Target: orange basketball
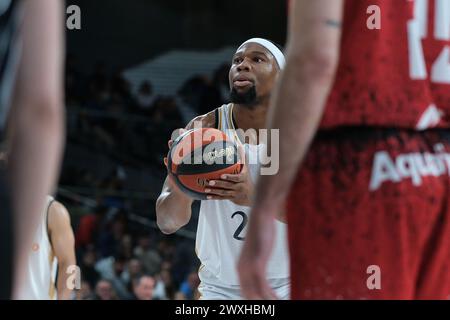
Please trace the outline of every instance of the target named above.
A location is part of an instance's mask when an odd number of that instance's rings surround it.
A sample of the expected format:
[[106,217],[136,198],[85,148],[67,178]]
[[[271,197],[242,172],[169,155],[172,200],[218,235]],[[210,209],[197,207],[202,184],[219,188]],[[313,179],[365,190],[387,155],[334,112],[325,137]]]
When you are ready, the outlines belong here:
[[169,176],[177,185],[181,190],[194,199],[201,200],[205,200],[207,195],[204,191],[210,180],[220,180],[221,175],[226,174],[235,174],[240,173],[242,167],[237,146],[233,141],[229,139],[225,133],[219,130],[211,128],[203,128],[201,129],[192,129],[187,131],[178,137],[174,142],[169,151],[168,158],[168,166]]

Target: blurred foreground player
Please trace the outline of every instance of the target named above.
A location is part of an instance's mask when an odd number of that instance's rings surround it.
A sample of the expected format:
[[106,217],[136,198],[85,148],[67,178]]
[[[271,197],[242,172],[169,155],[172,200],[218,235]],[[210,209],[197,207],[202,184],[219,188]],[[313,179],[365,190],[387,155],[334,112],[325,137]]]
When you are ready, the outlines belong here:
[[[285,62],[283,52],[275,45],[266,39],[254,38],[243,43],[235,53],[229,75],[232,102],[224,105],[205,115],[197,117],[186,128],[193,128],[196,123],[205,128],[216,128],[226,133],[229,139],[238,144],[248,160],[239,174],[227,175],[220,180],[210,181],[205,187],[205,192],[209,194],[209,199],[201,202],[196,242],[196,252],[202,264],[199,271],[201,300],[238,300],[242,298],[236,267],[237,262],[247,230],[246,226],[252,198],[254,184],[260,175],[260,159],[265,147],[265,141],[245,138],[241,133],[245,133],[252,129],[258,134],[260,129],[265,129],[267,112],[272,91]],[[190,221],[192,199],[182,192],[170,179],[166,179],[162,192],[158,199],[156,208],[158,225],[164,233],[174,233]],[[290,290],[289,268],[286,223],[277,220],[274,225],[277,230],[276,240],[269,264],[264,276],[274,293],[271,298],[288,299]]]
[[[298,0],[292,2],[288,46],[288,62],[269,115],[270,128],[280,128],[280,171],[276,176],[264,176],[259,182],[248,233],[239,265],[241,285],[247,298],[266,298],[269,294],[262,275],[272,243],[274,229],[270,219],[287,203],[293,299],[450,299],[450,152],[450,1],[366,0]],[[373,28],[378,23],[366,12],[371,12],[381,20],[381,29]]]
[[9,167],[0,172],[0,271],[0,299],[10,299],[13,295],[12,291],[20,286],[25,274],[29,247],[35,229],[39,223],[40,215],[45,205],[45,196],[50,193],[55,184],[59,169],[64,137],[63,94],[63,37],[64,31],[62,2],[58,0],[34,0],[30,1],[10,0],[0,0],[0,143],[4,143],[6,138],[10,151]]
[[[71,299],[73,291],[67,286],[67,279],[73,273],[68,267],[76,265],[75,250],[75,241],[73,231],[71,225],[69,213],[63,204],[56,201],[52,196],[47,196],[45,207],[40,217],[39,223],[34,232],[33,242],[28,244],[28,257],[25,274],[20,287],[16,293],[15,298],[21,300],[64,300]],[[8,160],[7,153],[0,149],[0,167],[4,168],[7,164]]]

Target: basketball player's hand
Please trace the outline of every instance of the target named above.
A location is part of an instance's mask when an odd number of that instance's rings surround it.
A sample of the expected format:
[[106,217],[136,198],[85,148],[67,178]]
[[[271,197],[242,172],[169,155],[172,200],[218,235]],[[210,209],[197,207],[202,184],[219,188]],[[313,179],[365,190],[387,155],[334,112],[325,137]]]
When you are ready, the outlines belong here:
[[[225,174],[221,176],[221,180],[211,180],[208,187],[205,188],[205,192],[208,194],[207,199],[210,200],[229,200],[238,205],[245,206],[251,206],[251,202],[254,190],[254,185],[250,177],[248,167],[245,160],[240,174]],[[245,153],[242,147],[240,146],[239,151],[241,155],[241,159],[245,159]]]
[[[175,138],[179,136],[185,132],[187,131],[184,129],[178,129],[177,132],[177,134]],[[169,151],[171,147],[172,146],[174,141],[173,138],[168,141],[168,147]],[[166,167],[167,169],[168,162],[168,158],[166,157],[165,156],[163,160]]]
[[244,298],[251,300],[274,300],[278,299],[275,293],[268,283],[266,276],[266,271],[274,241],[275,237],[275,228],[274,219],[267,219],[267,217],[257,211],[263,209],[253,208],[250,216],[250,220],[246,237],[237,267],[240,281],[241,291]]

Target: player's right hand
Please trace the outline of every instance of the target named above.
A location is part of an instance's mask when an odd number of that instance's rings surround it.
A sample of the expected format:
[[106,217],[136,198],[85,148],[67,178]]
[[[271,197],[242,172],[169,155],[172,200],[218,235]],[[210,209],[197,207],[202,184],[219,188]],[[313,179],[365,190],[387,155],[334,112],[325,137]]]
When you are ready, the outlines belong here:
[[[179,129],[175,131],[179,132],[169,140],[168,141],[168,149],[170,150],[171,146],[172,147],[174,140],[175,139],[182,134],[188,130],[183,129]],[[167,169],[168,163],[168,158],[166,157],[164,157],[163,162],[164,160],[164,164],[166,167]]]

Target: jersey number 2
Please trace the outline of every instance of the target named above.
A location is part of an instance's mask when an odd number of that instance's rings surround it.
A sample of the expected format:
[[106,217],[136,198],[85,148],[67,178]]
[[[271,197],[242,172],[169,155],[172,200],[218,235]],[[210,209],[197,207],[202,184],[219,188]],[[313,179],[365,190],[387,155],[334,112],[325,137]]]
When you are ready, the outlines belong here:
[[248,220],[248,216],[243,212],[241,211],[237,211],[230,217],[234,220],[235,216],[240,216],[242,217],[242,221],[241,223],[236,230],[233,236],[233,238],[240,241],[244,241],[246,239],[240,235],[247,224]]
[[[407,27],[408,31],[409,60],[410,62],[410,75],[413,80],[424,80],[428,78],[428,74],[425,61],[422,40],[428,37],[428,21],[429,0],[414,0],[414,19],[410,20]],[[450,41],[450,0],[435,0],[435,8],[434,39],[444,41]],[[450,84],[450,46],[445,44],[444,48],[434,63],[431,69],[431,79],[432,83]]]

